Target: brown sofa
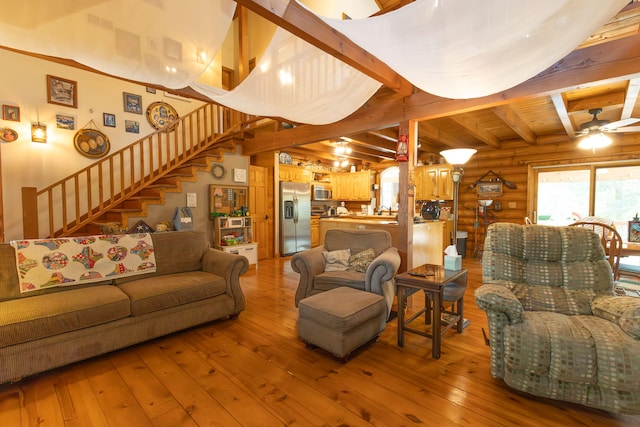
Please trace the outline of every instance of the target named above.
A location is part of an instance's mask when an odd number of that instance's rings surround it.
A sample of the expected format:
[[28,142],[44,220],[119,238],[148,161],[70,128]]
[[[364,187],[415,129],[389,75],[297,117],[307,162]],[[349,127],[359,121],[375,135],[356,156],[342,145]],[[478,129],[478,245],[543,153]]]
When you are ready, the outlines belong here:
[[27,376],[88,358],[200,324],[227,317],[235,318],[246,306],[239,279],[248,269],[248,262],[245,257],[210,249],[205,233],[184,231],[152,234],[157,266],[156,272],[90,284],[55,288],[20,294],[16,268],[14,248],[8,244],[0,244],[0,367],[0,383],[15,381]]

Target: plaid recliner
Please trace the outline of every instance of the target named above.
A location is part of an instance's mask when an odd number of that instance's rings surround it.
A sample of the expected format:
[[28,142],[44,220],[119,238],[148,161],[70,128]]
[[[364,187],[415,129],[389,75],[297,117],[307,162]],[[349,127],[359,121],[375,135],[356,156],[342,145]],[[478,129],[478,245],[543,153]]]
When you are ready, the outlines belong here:
[[573,402],[617,413],[640,413],[640,298],[614,295],[612,273],[598,236],[590,230],[577,227],[560,227],[495,223],[489,227],[482,260],[483,285],[475,291],[476,304],[487,313],[490,338],[492,377],[503,379],[511,387],[534,395]]

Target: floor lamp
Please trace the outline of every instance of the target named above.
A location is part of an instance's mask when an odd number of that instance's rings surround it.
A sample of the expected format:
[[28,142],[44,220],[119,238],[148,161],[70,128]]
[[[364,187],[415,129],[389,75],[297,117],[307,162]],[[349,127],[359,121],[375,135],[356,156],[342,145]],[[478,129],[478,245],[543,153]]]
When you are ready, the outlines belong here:
[[457,250],[457,235],[458,213],[458,199],[459,185],[463,175],[463,169],[462,167],[478,150],[461,148],[459,149],[450,149],[439,152],[447,162],[453,166],[452,174],[452,178],[454,185],[454,208],[453,241]]

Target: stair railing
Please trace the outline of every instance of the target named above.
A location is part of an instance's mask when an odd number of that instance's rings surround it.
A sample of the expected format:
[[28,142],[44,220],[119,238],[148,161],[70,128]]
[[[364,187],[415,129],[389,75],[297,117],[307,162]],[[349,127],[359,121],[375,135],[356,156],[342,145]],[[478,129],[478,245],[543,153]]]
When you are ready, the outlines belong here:
[[[40,190],[29,187],[22,188],[24,238],[54,237],[68,235],[88,224],[106,212],[139,192],[183,163],[209,148],[239,127],[243,115],[230,113],[230,109],[214,104],[206,104],[181,118],[164,130],[159,130],[105,157],[85,168]],[[40,230],[48,230],[45,236],[40,236]]]

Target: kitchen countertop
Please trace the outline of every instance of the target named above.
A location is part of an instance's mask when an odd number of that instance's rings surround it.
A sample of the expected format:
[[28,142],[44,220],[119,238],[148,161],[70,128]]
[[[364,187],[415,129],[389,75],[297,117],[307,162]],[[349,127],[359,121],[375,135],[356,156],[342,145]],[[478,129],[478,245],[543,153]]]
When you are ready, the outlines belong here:
[[390,216],[377,216],[373,217],[359,216],[336,216],[334,217],[321,217],[320,219],[323,221],[336,221],[349,223],[370,224],[384,224],[397,225],[397,222],[394,217]]
[[[398,223],[395,215],[390,216],[388,215],[361,215],[339,216],[330,216],[324,215],[319,217],[322,220],[337,220],[343,222],[370,224],[378,224],[397,225]],[[429,223],[444,221],[447,220],[422,220],[418,221],[414,221],[414,224]]]

